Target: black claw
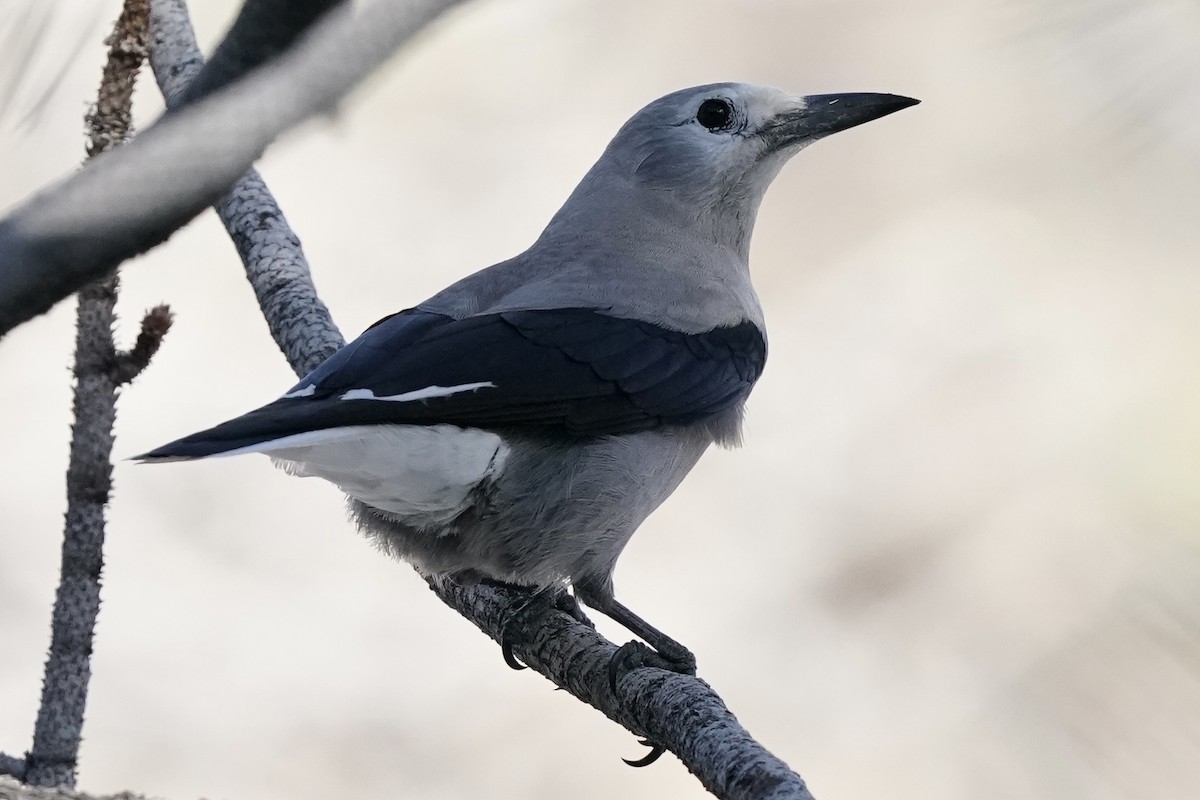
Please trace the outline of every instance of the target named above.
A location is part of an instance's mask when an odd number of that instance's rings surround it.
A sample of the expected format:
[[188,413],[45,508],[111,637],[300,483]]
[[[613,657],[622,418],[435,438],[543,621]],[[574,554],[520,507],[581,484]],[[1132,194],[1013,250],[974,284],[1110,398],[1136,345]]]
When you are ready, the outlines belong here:
[[539,594],[524,587],[482,579],[480,582],[512,592],[523,594],[524,598],[518,601],[516,606],[501,624],[501,632],[500,641],[503,659],[510,668],[517,671],[524,670],[528,667],[517,659],[513,651],[511,627],[515,624],[516,619],[530,610],[540,599]]
[[510,614],[508,619],[503,623],[503,632],[501,638],[502,655],[506,664],[514,670],[523,670],[528,668],[514,656],[508,629],[522,615],[542,613],[548,607],[563,611],[579,621],[594,627],[574,598],[565,589],[558,591],[534,591],[518,586],[496,583],[497,588],[502,588],[523,593],[528,596]]
[[511,643],[504,641],[501,644],[503,658],[506,664],[512,669],[518,671],[524,670],[529,668],[518,660],[513,652]]
[[639,768],[648,766],[653,763],[666,752],[666,748],[643,738],[639,739],[639,743],[643,745],[651,748],[649,753],[639,759],[631,760],[622,758],[623,762],[632,767]]
[[620,676],[623,671],[627,657],[625,650],[626,646],[622,645],[616,652],[609,661],[607,667],[607,677],[609,686],[611,693],[615,695],[617,691],[617,683]]
[[519,602],[502,624],[501,645],[504,662],[514,670],[524,670],[528,667],[515,657],[510,639],[509,628],[515,624],[518,618],[527,615],[539,615],[550,609],[555,609],[566,613],[579,622],[594,628],[594,624],[589,620],[576,600],[566,589],[534,591],[528,588],[482,578],[477,581],[482,584],[525,595],[523,601]]

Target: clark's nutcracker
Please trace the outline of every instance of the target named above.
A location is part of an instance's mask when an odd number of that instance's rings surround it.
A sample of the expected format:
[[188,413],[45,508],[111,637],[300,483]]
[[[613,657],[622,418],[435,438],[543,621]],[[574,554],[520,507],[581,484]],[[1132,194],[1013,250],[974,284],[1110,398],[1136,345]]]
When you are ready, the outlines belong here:
[[613,618],[657,650],[654,662],[689,673],[696,667],[693,654],[614,599],[613,566],[633,532],[674,490],[710,445],[737,446],[745,401],[764,367],[767,349],[762,310],[748,271],[748,249],[757,211],[766,188],[787,160],[812,141],[916,104],[913,98],[869,93],[798,96],[770,88],[728,82],[685,89],[656,100],[627,122],[534,244],[520,255],[464,278],[421,304],[387,317],[337,352],[277,400],[255,411],[137,457],[147,462],[263,452],[292,475],[322,477],[344,490],[360,529],[384,548],[435,579],[486,580],[562,594],[568,584],[582,603]]

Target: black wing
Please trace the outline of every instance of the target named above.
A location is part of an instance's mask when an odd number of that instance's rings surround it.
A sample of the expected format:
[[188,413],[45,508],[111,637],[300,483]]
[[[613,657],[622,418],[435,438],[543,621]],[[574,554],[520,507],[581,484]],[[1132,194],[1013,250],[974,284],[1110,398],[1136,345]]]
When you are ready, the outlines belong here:
[[351,425],[449,423],[469,427],[539,430],[579,437],[635,432],[666,424],[691,423],[720,412],[745,398],[763,369],[767,343],[758,327],[749,322],[696,334],[680,333],[646,322],[615,317],[585,308],[505,312],[458,319],[413,309],[384,319],[324,362],[281,399],[241,417],[147,453],[143,458],[200,457],[304,432]]

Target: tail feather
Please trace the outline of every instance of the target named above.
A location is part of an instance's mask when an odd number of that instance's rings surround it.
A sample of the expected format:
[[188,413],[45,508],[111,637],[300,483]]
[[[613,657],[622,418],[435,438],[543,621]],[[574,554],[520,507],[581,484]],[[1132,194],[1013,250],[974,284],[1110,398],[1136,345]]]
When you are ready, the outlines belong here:
[[229,455],[242,451],[246,448],[276,439],[276,435],[248,430],[242,418],[238,418],[209,429],[195,433],[135,456],[131,460],[148,463],[195,460],[212,456]]
[[231,455],[254,451],[256,447],[284,437],[311,430],[310,414],[304,413],[303,406],[285,401],[278,401],[223,423],[163,445],[130,459],[147,463],[192,460],[214,456]]
[[[214,456],[266,451],[265,445],[287,438],[355,425],[371,425],[408,422],[397,418],[399,404],[391,402],[345,401],[333,396],[324,398],[300,397],[294,398],[284,397],[241,416],[136,456],[132,460],[144,462],[160,462],[198,459]],[[422,419],[415,419],[411,422],[427,423]],[[419,404],[418,412],[426,407]]]

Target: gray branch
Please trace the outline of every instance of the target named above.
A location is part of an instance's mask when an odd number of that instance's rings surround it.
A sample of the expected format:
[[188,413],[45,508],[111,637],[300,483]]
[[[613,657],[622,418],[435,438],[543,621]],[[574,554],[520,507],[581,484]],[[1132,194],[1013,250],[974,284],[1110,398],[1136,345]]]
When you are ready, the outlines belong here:
[[85,287],[79,294],[77,315],[74,414],[67,480],[67,508],[61,558],[60,577],[52,617],[50,650],[45,667],[42,693],[24,780],[31,785],[73,787],[89,683],[94,627],[99,610],[106,508],[112,484],[111,455],[117,384],[111,370],[115,355],[112,336],[117,280],[116,275]]
[[235,22],[204,67],[202,73],[186,85],[186,102],[192,102],[210,94],[235,81],[251,70],[269,61],[290,46],[322,16],[345,0],[246,0]]
[[719,696],[706,682],[696,677],[649,667],[633,670],[621,680],[614,695],[608,684],[608,664],[618,648],[594,630],[560,611],[525,615],[518,610],[529,599],[526,593],[484,586],[465,587],[450,583],[431,587],[441,599],[499,643],[503,635],[523,662],[578,699],[598,709],[616,723],[675,754],[714,796],[731,800],[813,800],[802,778],[755,740],[737,721]]
[[199,102],[167,114],[129,145],[99,156],[68,178],[34,195],[0,221],[0,336],[117,267],[123,260],[153,247],[229,191],[275,138],[307,117],[327,111],[398,48],[440,14],[462,0],[411,0],[402,4],[379,1],[340,6],[319,18],[296,44],[260,68]]
[[[579,699],[595,707],[615,722],[675,753],[709,791],[718,797],[745,800],[762,798],[812,800],[802,779],[751,737],[708,684],[697,678],[651,668],[630,671],[621,681],[615,694],[608,687],[607,666],[617,647],[565,613],[553,610],[519,613],[529,596],[521,592],[484,586],[466,587],[451,584],[432,588],[444,602],[498,642],[502,633],[525,663]],[[233,189],[234,198],[222,200],[222,220],[233,235],[275,340],[298,375],[306,374],[321,358],[344,341],[318,298],[299,244],[261,180],[255,174]],[[190,34],[183,0],[152,0],[152,63],[165,95],[171,97],[182,90],[179,84],[202,61]],[[272,223],[263,230],[258,223],[263,212]]]
[[[345,343],[324,304],[318,297],[301,244],[259,174],[252,168],[214,207],[235,244],[272,335],[290,361],[304,375]],[[193,100],[192,81],[209,72],[198,48],[184,0],[151,0],[151,66],[169,109],[174,109]]]
[[0,753],[0,775],[5,775],[10,776],[19,781],[23,781],[26,771],[26,764],[25,759],[18,757],[10,756],[4,753]]
[[[89,684],[94,629],[99,609],[106,508],[112,485],[111,455],[118,388],[146,366],[169,326],[169,311],[148,315],[135,355],[117,352],[113,338],[118,282],[116,273],[85,286],[78,295],[75,365],[74,419],[67,477],[67,507],[59,581],[52,617],[52,636],[31,749],[23,762],[23,780],[31,785],[73,788]],[[148,0],[127,0],[108,42],[110,46],[96,104],[88,116],[88,151],[91,157],[121,144],[130,133],[132,95],[138,71],[147,54]]]

